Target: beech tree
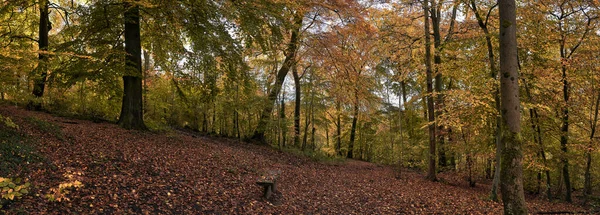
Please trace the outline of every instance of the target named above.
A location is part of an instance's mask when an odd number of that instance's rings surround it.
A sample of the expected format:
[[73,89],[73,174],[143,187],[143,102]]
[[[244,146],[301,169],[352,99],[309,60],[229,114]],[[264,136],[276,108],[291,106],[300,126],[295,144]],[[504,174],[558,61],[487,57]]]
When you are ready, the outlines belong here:
[[138,6],[135,1],[131,3],[127,2],[124,3],[125,11],[124,15],[125,25],[124,33],[126,57],[126,74],[123,76],[124,90],[121,112],[118,123],[121,127],[129,129],[146,129],[143,118],[143,104],[142,100],[143,96],[142,87],[142,71],[141,50],[140,27],[140,21],[139,4]]
[[[33,91],[33,95],[37,98],[41,98],[44,94],[45,86],[46,85],[48,62],[47,58],[48,58],[47,54],[49,43],[49,36],[48,34],[52,27],[49,18],[49,0],[40,0],[39,3],[39,29],[38,48],[39,52],[37,72],[39,76],[35,80]],[[41,108],[41,101],[37,101],[30,103],[33,109],[40,110]]]
[[433,91],[433,78],[431,60],[431,43],[430,39],[429,6],[429,1],[425,0],[423,3],[424,17],[425,53],[426,78],[427,92],[426,96],[427,100],[427,115],[429,123],[428,127],[429,133],[429,141],[428,170],[427,179],[434,181],[438,180],[437,179],[436,174],[436,130],[434,106]]
[[521,125],[519,90],[519,78],[517,54],[517,39],[516,4],[514,0],[499,0],[500,22],[500,60],[501,86],[500,90],[501,94],[502,128],[501,144],[503,144],[501,174],[501,190],[505,214],[527,214],[527,208],[524,195],[523,187],[522,158],[523,160],[521,129]]
[[261,113],[260,118],[254,133],[252,139],[259,142],[263,144],[267,144],[265,137],[265,133],[267,128],[268,120],[270,119],[276,99],[281,89],[286,76],[290,70],[294,66],[295,62],[296,53],[298,48],[298,43],[300,39],[300,35],[299,35],[303,20],[304,16],[303,12],[296,12],[293,16],[293,26],[291,30],[290,40],[289,40],[285,54],[285,59],[281,67],[277,73],[275,82],[268,93],[267,98],[267,104],[263,109]]

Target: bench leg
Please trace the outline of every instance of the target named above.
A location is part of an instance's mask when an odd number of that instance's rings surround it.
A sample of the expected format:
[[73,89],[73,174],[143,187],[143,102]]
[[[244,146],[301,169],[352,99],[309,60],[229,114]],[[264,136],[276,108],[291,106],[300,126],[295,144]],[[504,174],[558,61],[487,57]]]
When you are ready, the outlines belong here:
[[273,181],[272,188],[272,192],[276,192],[276,181]]
[[271,195],[272,193],[272,191],[271,186],[265,186],[264,189],[264,197],[268,199]]

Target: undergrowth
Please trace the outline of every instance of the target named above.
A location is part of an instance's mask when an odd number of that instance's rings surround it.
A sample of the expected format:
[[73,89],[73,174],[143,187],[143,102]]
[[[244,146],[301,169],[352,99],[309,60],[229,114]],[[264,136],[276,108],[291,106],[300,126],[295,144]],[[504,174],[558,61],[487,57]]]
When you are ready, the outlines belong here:
[[40,156],[35,153],[35,149],[32,147],[30,139],[26,136],[21,134],[16,130],[8,127],[4,125],[0,125],[0,170],[1,176],[8,176],[7,174],[16,172],[24,166],[22,165],[35,162],[40,161]]
[[293,148],[283,148],[282,151],[300,156],[308,157],[309,158],[314,161],[321,163],[328,164],[340,164],[346,161],[345,160],[345,159],[341,157],[337,156],[331,156],[324,152],[318,151],[311,151],[313,150],[304,151],[299,149]]
[[53,123],[33,117],[27,117],[26,120],[32,124],[39,130],[45,133],[53,135],[53,136],[62,141],[67,141],[67,139],[59,126]]

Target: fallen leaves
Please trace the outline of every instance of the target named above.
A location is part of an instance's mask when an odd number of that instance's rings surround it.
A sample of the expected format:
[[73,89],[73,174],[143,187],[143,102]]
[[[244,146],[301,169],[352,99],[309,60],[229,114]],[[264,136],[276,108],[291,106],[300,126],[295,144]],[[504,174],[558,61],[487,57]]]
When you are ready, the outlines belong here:
[[[215,213],[226,214],[410,214],[434,213],[453,214],[499,214],[502,210],[501,204],[485,200],[489,190],[484,185],[474,189],[459,183],[437,183],[426,181],[419,172],[403,171],[400,179],[396,179],[396,174],[391,168],[360,161],[350,160],[340,165],[328,165],[314,162],[307,158],[281,152],[267,147],[238,142],[233,140],[193,136],[187,133],[175,131],[167,135],[148,132],[135,132],[124,130],[113,124],[64,119],[43,113],[25,111],[12,107],[0,107],[0,114],[11,117],[24,133],[38,139],[37,149],[46,159],[45,164],[30,164],[27,177],[35,189],[29,190],[30,194],[13,203],[7,210],[24,210],[34,214],[199,214]],[[277,192],[269,201],[262,198],[262,188],[255,184],[261,173],[271,169],[282,170],[277,182]],[[583,211],[578,206],[529,199],[530,212],[558,210],[563,211]],[[68,141],[61,141],[57,136],[40,130],[26,120],[29,116],[57,125]],[[60,188],[69,192],[57,197],[64,201],[49,201],[43,197],[49,189]]]

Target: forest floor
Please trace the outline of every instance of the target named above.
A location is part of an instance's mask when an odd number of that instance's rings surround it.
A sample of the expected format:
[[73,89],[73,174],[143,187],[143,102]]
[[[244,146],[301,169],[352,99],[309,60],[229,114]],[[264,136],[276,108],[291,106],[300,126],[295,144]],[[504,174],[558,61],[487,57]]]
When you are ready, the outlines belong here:
[[[352,160],[329,163],[316,162],[306,157],[279,151],[266,146],[259,146],[222,138],[203,137],[184,132],[175,131],[163,133],[124,130],[113,124],[58,117],[46,113],[26,111],[17,107],[0,106],[0,115],[11,117],[19,127],[20,134],[32,140],[38,159],[12,170],[11,177],[18,176],[32,184],[29,194],[4,206],[0,213],[16,214],[23,212],[34,214],[256,214],[483,214],[502,214],[502,204],[487,200],[490,185],[481,184],[471,189],[463,178],[441,173],[442,182],[431,182],[424,180],[424,174],[404,169],[399,177],[392,167]],[[586,211],[577,205],[541,200],[536,197],[528,196],[529,213],[556,211]],[[256,181],[261,172],[270,169],[282,170],[278,183],[278,192],[268,200],[262,198],[262,188],[256,185]],[[61,184],[65,189],[58,189]]]

